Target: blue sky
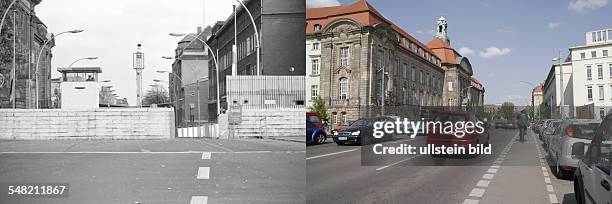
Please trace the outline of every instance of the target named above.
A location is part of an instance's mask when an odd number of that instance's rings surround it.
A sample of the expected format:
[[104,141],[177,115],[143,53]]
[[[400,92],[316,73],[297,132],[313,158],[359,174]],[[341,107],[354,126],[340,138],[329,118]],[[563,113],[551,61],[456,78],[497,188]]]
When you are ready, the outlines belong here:
[[[503,1],[467,0],[458,1],[446,0],[411,1],[389,0],[372,0],[367,1],[386,17],[426,44],[433,37],[437,19],[442,15],[448,20],[448,30],[452,46],[459,51],[461,47],[469,48],[473,53],[467,55],[474,68],[475,76],[486,86],[485,103],[489,104],[511,101],[517,104],[526,104],[530,99],[531,86],[518,81],[540,83],[544,81],[552,63],[551,59],[557,56],[559,49],[563,49],[563,56],[567,56],[569,47],[584,44],[586,31],[612,27],[612,8],[608,0],[538,0],[534,1],[524,0]],[[355,0],[307,0],[309,6],[341,4],[350,4]]]

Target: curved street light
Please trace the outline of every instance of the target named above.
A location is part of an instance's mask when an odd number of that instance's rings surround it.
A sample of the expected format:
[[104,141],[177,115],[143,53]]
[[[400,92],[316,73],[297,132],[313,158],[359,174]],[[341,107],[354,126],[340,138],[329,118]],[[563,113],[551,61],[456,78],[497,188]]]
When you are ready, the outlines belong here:
[[34,77],[35,75],[36,101],[36,106],[37,110],[39,108],[38,95],[39,82],[38,78],[39,72],[39,63],[41,55],[48,43],[54,39],[56,37],[66,33],[79,33],[85,31],[81,29],[74,29],[76,30],[72,30],[61,32],[56,35],[52,35],[51,39],[46,40],[40,49],[37,58],[36,63]]
[[2,30],[5,19],[7,15],[11,8],[17,0],[13,0],[8,6],[5,11],[3,15],[2,20],[0,22],[0,33],[1,35],[1,30]]
[[70,69],[74,63],[75,64],[77,62],[84,60],[94,60],[99,58],[97,57],[84,57],[86,58],[81,58],[76,60],[70,64],[67,68]]
[[[257,64],[257,75],[260,75],[260,39],[256,24],[252,15],[246,6],[247,5],[244,5],[242,1],[236,0],[245,10],[249,16],[256,36],[255,36],[257,39],[256,49],[257,47],[257,54],[256,58]],[[234,23],[236,23],[235,21]]]

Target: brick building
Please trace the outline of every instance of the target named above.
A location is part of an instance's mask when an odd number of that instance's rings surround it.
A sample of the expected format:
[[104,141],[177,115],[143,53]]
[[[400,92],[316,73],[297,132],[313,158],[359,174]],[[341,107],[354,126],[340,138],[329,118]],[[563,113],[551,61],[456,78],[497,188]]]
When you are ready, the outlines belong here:
[[[39,51],[46,40],[51,38],[51,34],[47,32],[47,28],[43,22],[36,16],[34,7],[39,4],[42,0],[18,0],[12,7],[8,14],[2,29],[2,33],[0,37],[0,47],[4,50],[10,50],[10,52],[1,56],[0,63],[0,108],[12,108],[13,104],[11,99],[12,81],[12,71],[13,65],[12,61],[13,39],[13,32],[15,35],[16,65],[15,98],[15,104],[16,108],[36,108],[36,80],[39,80],[39,102],[40,108],[51,108],[51,49],[54,45],[53,41],[49,42],[42,53],[39,65],[39,74],[35,75],[36,63]],[[0,1],[0,13],[4,13],[11,1]],[[13,19],[17,23],[13,27]]]

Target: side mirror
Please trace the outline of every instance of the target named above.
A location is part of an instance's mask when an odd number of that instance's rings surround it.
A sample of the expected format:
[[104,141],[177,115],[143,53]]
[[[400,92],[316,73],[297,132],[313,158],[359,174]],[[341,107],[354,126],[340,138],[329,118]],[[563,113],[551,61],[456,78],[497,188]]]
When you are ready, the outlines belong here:
[[585,151],[585,143],[583,142],[577,142],[572,145],[572,150],[571,152],[572,156],[577,157],[575,158],[582,159],[584,157]]

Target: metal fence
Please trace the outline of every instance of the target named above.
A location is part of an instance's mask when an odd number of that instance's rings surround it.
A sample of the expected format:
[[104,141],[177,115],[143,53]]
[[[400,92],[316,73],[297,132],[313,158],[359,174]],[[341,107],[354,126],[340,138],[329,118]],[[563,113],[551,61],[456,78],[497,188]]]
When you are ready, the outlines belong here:
[[228,76],[226,81],[227,85],[227,92],[228,104],[231,108],[232,105],[239,106],[243,109],[268,109],[291,108],[305,108],[305,100],[306,96],[305,89],[305,76],[251,76]]
[[219,138],[220,134],[219,133],[219,125],[217,124],[204,124],[200,126],[181,128],[177,128],[177,137],[180,138]]

